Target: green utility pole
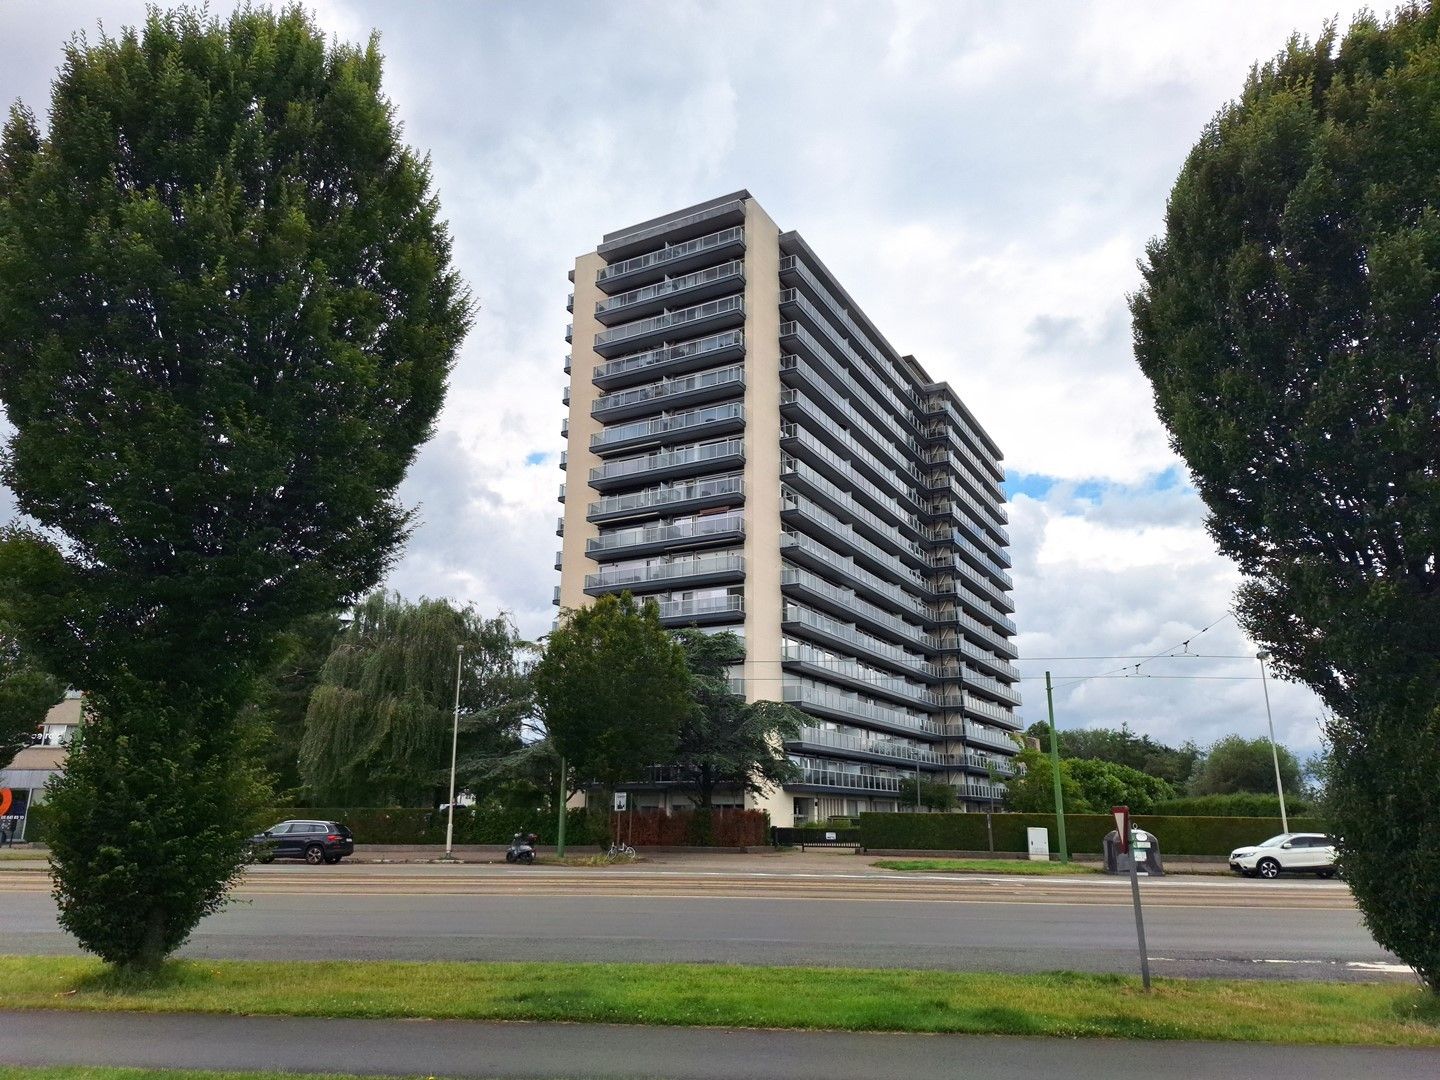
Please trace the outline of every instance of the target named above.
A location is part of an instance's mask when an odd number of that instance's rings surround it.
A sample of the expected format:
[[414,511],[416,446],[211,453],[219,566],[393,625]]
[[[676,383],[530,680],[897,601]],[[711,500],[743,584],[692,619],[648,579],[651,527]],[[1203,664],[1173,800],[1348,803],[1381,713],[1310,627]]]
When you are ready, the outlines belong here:
[[566,821],[567,812],[566,803],[567,788],[566,783],[566,767],[565,760],[562,755],[560,762],[558,791],[557,857],[563,858],[565,853]]
[[1060,860],[1063,864],[1068,864],[1069,860],[1064,813],[1058,742],[1053,703],[1051,675],[1048,670],[1045,675],[1049,728],[1050,754]]

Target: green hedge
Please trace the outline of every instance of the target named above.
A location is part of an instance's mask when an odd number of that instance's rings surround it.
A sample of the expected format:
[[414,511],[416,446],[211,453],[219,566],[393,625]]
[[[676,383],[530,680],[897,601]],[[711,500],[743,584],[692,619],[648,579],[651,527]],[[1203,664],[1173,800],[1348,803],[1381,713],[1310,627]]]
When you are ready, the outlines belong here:
[[[266,818],[267,825],[291,818],[339,821],[352,829],[357,844],[444,844],[447,819],[446,812],[424,808],[274,808]],[[530,810],[509,810],[456,808],[454,820],[454,842],[458,844],[507,844],[516,832],[535,833],[542,844],[552,844],[556,841],[557,819],[553,813]],[[572,809],[567,812],[566,843],[579,845],[609,843],[605,814],[589,815],[585,809]]]
[[[1247,793],[1198,796],[1162,801],[1154,806],[1153,813],[1165,816],[1261,817],[1278,819],[1280,814],[1279,800],[1276,795]],[[1299,797],[1290,797],[1286,799],[1287,813],[1298,817],[1313,816],[1314,807],[1310,801]]]
[[[989,851],[985,814],[939,814],[862,813],[860,831],[862,845],[868,849]],[[1279,818],[1166,816],[1136,815],[1135,822],[1158,837],[1162,856],[1199,855],[1227,855],[1236,847],[1256,843],[1282,831]],[[1049,830],[1051,851],[1058,851],[1054,814],[997,813],[991,816],[995,852],[1025,852],[1028,848],[1026,829],[1043,826]],[[1115,828],[1111,815],[1066,815],[1067,842],[1071,852],[1102,854],[1104,836]],[[1323,826],[1316,818],[1290,818],[1292,831],[1323,831]]]

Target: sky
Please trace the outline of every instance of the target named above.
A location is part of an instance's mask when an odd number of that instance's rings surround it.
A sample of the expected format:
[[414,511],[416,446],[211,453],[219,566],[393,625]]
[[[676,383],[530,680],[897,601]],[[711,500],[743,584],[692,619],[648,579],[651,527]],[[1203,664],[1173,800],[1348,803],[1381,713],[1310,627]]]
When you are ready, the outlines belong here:
[[[576,2],[404,3],[393,0],[319,0],[309,5],[326,31],[348,42],[379,32],[388,92],[410,144],[429,155],[457,261],[481,305],[437,429],[401,490],[421,522],[386,585],[409,597],[444,596],[511,613],[524,634],[539,637],[550,627],[561,440],[566,272],[605,232],[746,187],[783,229],[798,229],[895,346],[955,388],[1006,453],[1026,722],[1045,717],[1044,672],[1052,671],[1060,727],[1129,726],[1171,743],[1265,734],[1266,713],[1255,650],[1228,615],[1239,576],[1205,533],[1203,508],[1153,412],[1149,388],[1132,359],[1127,303],[1147,241],[1161,230],[1167,191],[1205,123],[1241,89],[1250,64],[1278,52],[1293,31],[1314,35],[1328,16],[1347,24],[1359,4],[1346,2],[1040,3],[918,2]],[[20,98],[43,115],[63,42],[76,30],[117,29],[144,19],[140,0],[0,0],[0,105]],[[1270,682],[1277,738],[1304,756],[1319,749],[1321,705],[1305,687]],[[0,487],[0,523],[13,514],[13,498]]]

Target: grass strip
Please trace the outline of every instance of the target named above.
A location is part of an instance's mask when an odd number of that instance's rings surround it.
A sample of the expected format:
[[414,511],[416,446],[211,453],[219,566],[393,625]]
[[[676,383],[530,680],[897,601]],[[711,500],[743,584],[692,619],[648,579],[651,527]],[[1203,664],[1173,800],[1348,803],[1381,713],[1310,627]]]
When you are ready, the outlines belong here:
[[0,957],[0,1008],[347,1017],[589,1022],[664,1025],[1210,1040],[1280,1043],[1440,1046],[1440,999],[1408,985],[1160,979],[1148,996],[1134,977],[1070,973],[1010,975],[924,971],[664,964],[175,961],[155,975],[139,979],[104,970],[98,961],[64,957]]
[[1092,874],[1101,872],[1098,867],[1074,863],[1034,862],[1023,860],[984,859],[888,859],[872,862],[871,866],[898,871],[990,874],[1025,876],[1038,876]]

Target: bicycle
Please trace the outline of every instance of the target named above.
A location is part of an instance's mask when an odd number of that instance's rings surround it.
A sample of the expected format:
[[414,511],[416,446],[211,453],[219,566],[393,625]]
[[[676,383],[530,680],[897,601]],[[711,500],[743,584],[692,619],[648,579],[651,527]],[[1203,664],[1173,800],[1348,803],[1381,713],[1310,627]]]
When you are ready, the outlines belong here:
[[637,858],[638,854],[634,848],[622,842],[616,842],[611,845],[607,852],[607,856],[613,858]]

